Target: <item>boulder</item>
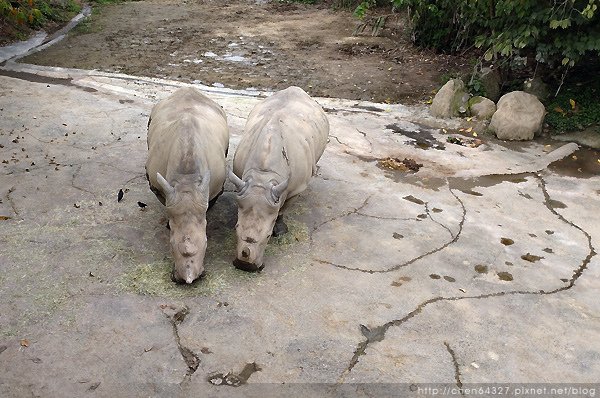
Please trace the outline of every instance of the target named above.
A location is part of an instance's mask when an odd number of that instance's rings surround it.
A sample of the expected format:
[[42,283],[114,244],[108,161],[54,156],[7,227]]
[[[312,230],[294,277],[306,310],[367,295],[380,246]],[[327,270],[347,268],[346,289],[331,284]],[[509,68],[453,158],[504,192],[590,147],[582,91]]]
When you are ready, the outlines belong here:
[[545,107],[535,96],[522,91],[515,91],[502,96],[498,102],[497,106],[497,110],[492,117],[489,129],[494,132],[499,139],[508,140],[529,140],[533,139],[534,135],[541,130],[545,114]]
[[500,97],[501,87],[501,78],[500,74],[497,69],[493,69],[488,67],[483,67],[479,73],[479,79],[485,96],[493,101],[497,101]]
[[465,90],[465,86],[463,81],[459,79],[452,79],[442,86],[432,101],[431,110],[432,115],[437,117],[444,118],[456,116],[466,113],[467,108],[466,104],[470,95]]
[[481,120],[490,119],[496,111],[496,107],[495,103],[491,100],[485,97],[480,96],[476,96],[471,98],[468,102],[469,111],[471,115],[476,117]]
[[550,90],[547,84],[542,81],[539,77],[528,78],[524,83],[523,90],[524,91],[531,94],[536,96],[540,101],[545,101],[549,98],[550,94]]

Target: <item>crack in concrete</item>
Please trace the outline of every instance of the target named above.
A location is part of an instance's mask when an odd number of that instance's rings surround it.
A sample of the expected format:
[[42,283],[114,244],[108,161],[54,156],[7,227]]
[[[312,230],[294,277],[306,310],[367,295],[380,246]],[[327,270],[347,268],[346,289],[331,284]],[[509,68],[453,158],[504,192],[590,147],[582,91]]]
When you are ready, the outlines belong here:
[[352,210],[340,215],[337,215],[327,220],[326,220],[315,226],[313,228],[310,235],[311,237],[311,244],[312,242],[312,234],[319,229],[324,225],[336,220],[342,218],[346,217],[352,214],[358,214],[358,212],[366,206],[371,198],[372,198],[373,194],[370,194],[364,201],[360,206]]
[[[440,296],[429,299],[421,303],[413,310],[402,318],[386,322],[385,324],[370,329],[360,324],[362,334],[366,339],[358,344],[351,359],[347,368],[343,371],[338,380],[338,383],[342,383],[347,374],[349,374],[359,361],[359,357],[366,354],[366,350],[370,343],[382,341],[388,329],[393,326],[400,326],[415,316],[422,312],[423,309],[429,305],[441,301],[456,301],[470,299],[485,299],[493,297],[501,297],[513,295],[551,295],[568,290],[575,286],[576,281],[582,276],[593,256],[597,254],[592,244],[592,239],[589,233],[571,221],[567,220],[555,210],[551,205],[551,198],[547,191],[545,181],[539,173],[531,174],[538,179],[540,188],[544,196],[544,204],[552,214],[556,216],[562,221],[578,230],[586,237],[589,249],[588,253],[579,266],[573,270],[573,274],[567,285],[550,290],[527,291],[523,290],[503,291],[472,296],[456,296],[446,297]],[[458,240],[459,232],[454,240]],[[370,331],[365,334],[365,330]]]
[[429,207],[429,203],[427,202],[425,202],[425,207],[426,213],[429,219],[430,219],[436,224],[440,226],[447,231],[450,235],[450,237],[454,238],[454,235],[450,228],[436,220],[435,220],[431,214]]
[[[459,203],[462,209],[462,215],[461,220],[458,226],[458,231],[455,235],[446,227],[441,224],[440,225],[450,232],[452,239],[440,246],[407,261],[383,270],[373,270],[354,267],[350,267],[338,264],[325,260],[314,258],[312,260],[322,264],[334,266],[334,267],[350,271],[355,271],[363,273],[373,274],[386,273],[394,271],[412,264],[426,257],[436,253],[446,248],[457,241],[461,235],[466,217],[466,209],[462,201],[454,192],[450,187],[449,189],[450,193],[454,196]],[[354,211],[335,218],[335,219],[344,217],[350,214],[357,213],[359,211]],[[314,231],[322,226],[322,224],[317,227]],[[311,242],[312,240],[312,233],[311,235]],[[432,221],[437,222],[432,219]]]
[[177,346],[184,361],[188,367],[188,369],[183,379],[180,384],[181,385],[185,384],[191,381],[191,377],[196,371],[200,362],[199,356],[190,349],[184,346],[181,342],[178,327],[189,313],[189,308],[185,306],[171,316],[165,313],[172,326],[174,336]]
[[12,209],[12,210],[16,216],[20,217],[20,214],[12,197],[11,198],[11,193],[14,192],[15,188],[13,185],[11,188],[9,188],[5,196]]
[[83,167],[83,165],[78,165],[77,169],[76,170],[73,174],[71,180],[71,186],[76,189],[86,193],[90,194],[96,198],[96,194],[93,192],[79,186],[75,185],[75,180]]
[[459,366],[456,355],[454,351],[450,346],[449,343],[444,341],[444,344],[447,350],[451,357],[453,363],[454,369],[455,378],[457,387],[460,389],[462,395],[464,396],[464,392],[462,390],[462,386],[463,384],[460,377],[461,375]]

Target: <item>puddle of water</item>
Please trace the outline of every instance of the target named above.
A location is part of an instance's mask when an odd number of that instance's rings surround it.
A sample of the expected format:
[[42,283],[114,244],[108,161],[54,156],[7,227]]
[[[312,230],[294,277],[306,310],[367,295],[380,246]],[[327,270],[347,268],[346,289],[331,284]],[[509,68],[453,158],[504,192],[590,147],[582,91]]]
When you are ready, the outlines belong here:
[[555,209],[557,208],[562,209],[567,208],[567,207],[564,203],[557,200],[551,199],[548,202],[549,206]]
[[403,199],[419,205],[423,205],[426,203],[420,199],[417,198],[411,195],[409,195],[404,197],[403,198]]
[[521,256],[521,259],[525,260],[532,263],[536,262],[544,258],[544,257],[539,256],[528,253],[526,254]]
[[513,240],[509,238],[503,238],[505,237],[501,238],[501,243],[506,246],[508,246],[514,244],[514,240]]
[[560,175],[579,178],[587,178],[600,175],[600,162],[597,160],[600,159],[600,151],[595,149],[587,148],[581,148],[570,155],[549,165],[548,169],[551,171]]
[[499,278],[500,279],[504,281],[512,281],[513,279],[513,275],[508,272],[498,272],[497,274]]
[[488,266],[480,264],[479,264],[474,267],[475,271],[481,274],[489,272],[488,271]]
[[473,190],[474,188],[489,187],[505,182],[518,183],[527,182],[527,174],[521,173],[523,174],[509,174],[505,175],[495,174],[470,178],[452,177],[448,179],[450,188],[458,190],[465,193],[477,196],[482,196],[482,194]]

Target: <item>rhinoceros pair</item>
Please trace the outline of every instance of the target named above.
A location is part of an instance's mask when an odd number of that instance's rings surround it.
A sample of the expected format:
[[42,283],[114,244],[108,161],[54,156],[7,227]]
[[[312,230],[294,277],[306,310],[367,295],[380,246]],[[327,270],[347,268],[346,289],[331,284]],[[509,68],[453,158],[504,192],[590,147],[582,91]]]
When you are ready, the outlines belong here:
[[282,206],[287,199],[305,190],[328,140],[329,123],[321,107],[299,87],[290,87],[272,95],[257,105],[249,115],[242,138],[235,153],[232,171],[227,169],[227,157],[229,134],[225,112],[218,104],[193,88],[183,88],[156,104],[152,110],[148,126],[148,156],[146,172],[151,189],[166,207],[170,229],[170,244],[174,262],[172,278],[177,283],[191,283],[204,273],[204,257],[207,245],[206,228],[206,212],[222,192],[227,175],[236,188],[238,207],[236,267],[248,271],[259,271],[263,266],[265,249]]

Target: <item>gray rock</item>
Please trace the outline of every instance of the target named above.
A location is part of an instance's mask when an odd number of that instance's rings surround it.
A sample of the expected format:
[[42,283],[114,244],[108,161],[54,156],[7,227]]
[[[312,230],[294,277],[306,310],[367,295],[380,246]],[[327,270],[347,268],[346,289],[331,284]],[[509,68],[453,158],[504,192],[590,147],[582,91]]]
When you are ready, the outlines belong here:
[[540,77],[536,77],[525,80],[523,87],[523,91],[536,96],[540,101],[544,101],[549,98],[550,94],[550,90],[547,84],[542,81]]
[[485,96],[493,101],[497,101],[500,97],[501,83],[501,78],[500,74],[497,69],[493,69],[488,67],[484,67],[479,74],[479,79],[481,83]]
[[515,91],[502,96],[498,102],[497,107],[497,111],[493,114],[489,128],[494,132],[499,139],[508,140],[531,140],[541,129],[545,114],[545,109],[542,103],[533,95],[520,91]]
[[496,111],[496,107],[495,103],[491,100],[485,97],[480,96],[476,96],[471,98],[468,102],[469,111],[471,115],[476,117],[481,120],[490,119]]
[[466,103],[469,97],[467,92],[465,90],[465,86],[463,81],[459,79],[452,79],[445,84],[438,92],[432,101],[431,110],[431,114],[434,116],[443,118],[457,116],[466,113],[467,108]]

